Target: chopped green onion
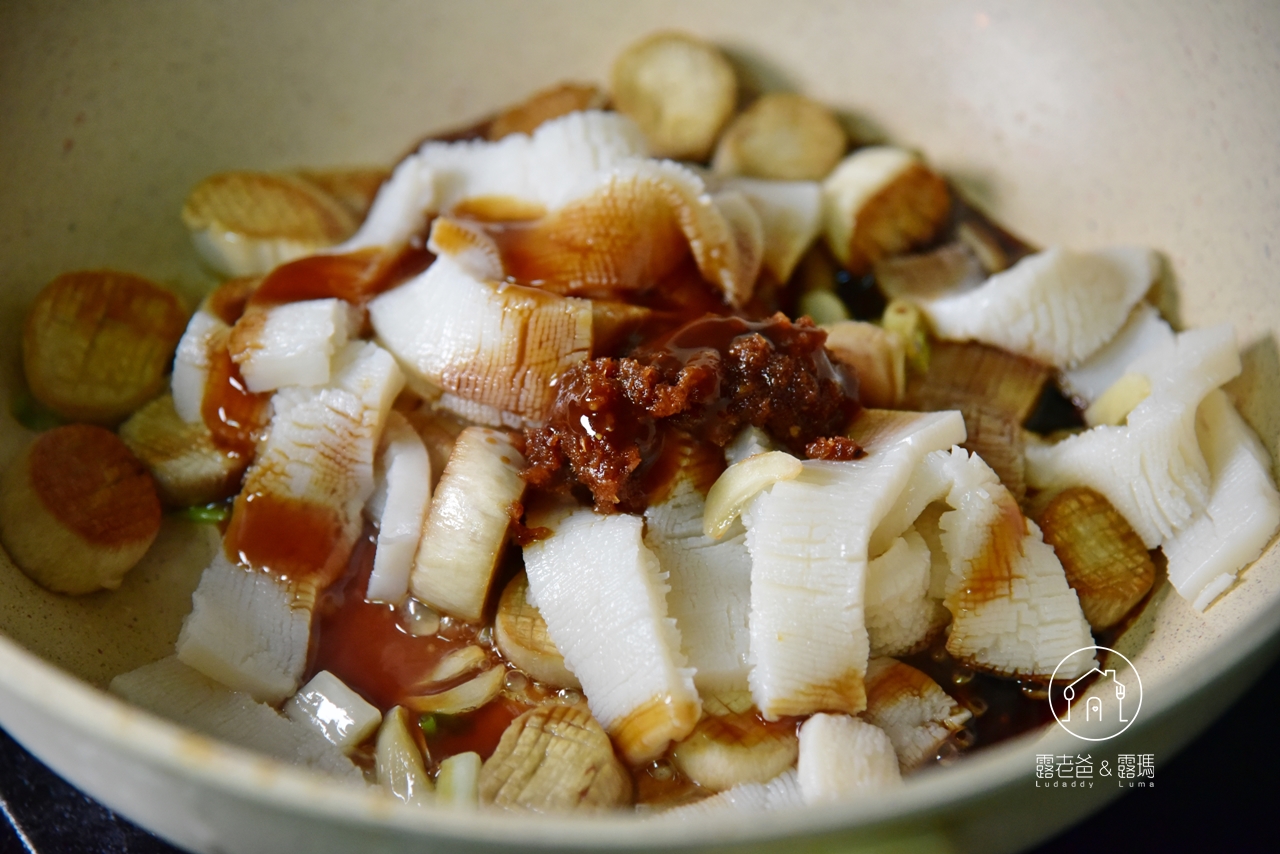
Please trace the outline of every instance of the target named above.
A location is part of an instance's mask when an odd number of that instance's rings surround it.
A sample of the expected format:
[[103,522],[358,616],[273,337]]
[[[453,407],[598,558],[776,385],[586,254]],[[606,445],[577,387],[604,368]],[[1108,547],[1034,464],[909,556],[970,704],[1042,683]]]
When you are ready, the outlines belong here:
[[202,524],[217,524],[226,520],[232,511],[229,503],[220,501],[207,504],[188,507],[181,511],[181,515],[190,521]]
[[10,413],[18,423],[29,430],[40,432],[62,426],[68,422],[36,400],[24,384],[14,392],[10,402]]
[[428,714],[420,716],[419,725],[423,732],[428,736],[433,735],[437,732],[438,727],[436,719],[433,715]]

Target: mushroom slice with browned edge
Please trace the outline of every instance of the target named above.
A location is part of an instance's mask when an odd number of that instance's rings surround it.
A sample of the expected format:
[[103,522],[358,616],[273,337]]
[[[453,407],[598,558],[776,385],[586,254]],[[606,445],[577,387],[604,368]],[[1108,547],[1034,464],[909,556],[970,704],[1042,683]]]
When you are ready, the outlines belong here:
[[581,688],[579,680],[567,667],[562,656],[549,635],[546,623],[541,614],[528,600],[528,581],[524,573],[519,573],[509,582],[500,597],[494,621],[494,640],[503,657],[537,681],[564,688]]
[[971,719],[972,714],[951,697],[929,676],[915,668],[890,658],[873,658],[869,663],[867,677],[867,708],[863,715],[868,721],[884,730],[894,747],[902,774],[907,774],[933,759],[942,745]]
[[843,157],[847,143],[847,136],[835,115],[822,104],[794,93],[771,93],[762,96],[731,121],[720,138],[712,162],[712,167],[717,173],[787,181],[819,181],[826,177]]
[[241,478],[249,463],[243,456],[231,454],[216,444],[210,431],[203,421],[188,423],[178,416],[172,395],[164,394],[142,407],[119,427],[119,436],[151,473],[161,500],[170,507],[189,507],[227,499],[238,491]]
[[698,785],[713,791],[723,791],[744,783],[766,783],[795,765],[798,748],[794,724],[763,722],[752,709],[746,713],[704,717],[690,735],[673,746],[670,752],[670,761],[683,774]]
[[598,811],[629,804],[632,797],[632,782],[628,772],[615,756],[609,738],[584,705],[551,704],[533,708],[516,718],[503,734],[495,751],[480,769],[479,794],[481,802],[510,809],[542,812],[579,811]]
[[81,594],[119,587],[126,573],[140,561],[160,531],[161,506],[152,477],[121,440],[105,428],[80,424],[58,427],[39,435],[9,466],[0,482],[0,540],[16,565],[37,584],[56,593]]

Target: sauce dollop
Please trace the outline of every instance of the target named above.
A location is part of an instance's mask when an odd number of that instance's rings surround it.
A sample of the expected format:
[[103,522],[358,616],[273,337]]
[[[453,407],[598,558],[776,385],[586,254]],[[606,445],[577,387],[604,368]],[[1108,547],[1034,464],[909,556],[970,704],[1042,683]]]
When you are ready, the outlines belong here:
[[815,439],[843,434],[859,408],[856,377],[829,358],[824,346],[826,334],[805,317],[793,322],[780,313],[760,322],[734,317],[705,316],[654,339],[624,358],[600,358],[579,363],[559,378],[553,411],[545,426],[526,430],[529,483],[545,489],[572,480],[590,489],[597,510],[635,512],[644,508],[660,485],[647,476],[675,432],[718,447],[726,446],[744,425],[758,426],[799,454]]

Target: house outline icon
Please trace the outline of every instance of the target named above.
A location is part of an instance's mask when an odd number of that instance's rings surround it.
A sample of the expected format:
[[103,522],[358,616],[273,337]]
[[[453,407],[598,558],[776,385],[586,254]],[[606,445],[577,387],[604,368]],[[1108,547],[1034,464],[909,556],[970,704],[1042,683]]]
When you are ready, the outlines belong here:
[[[1077,684],[1094,674],[1098,674],[1099,679],[1110,676],[1114,684],[1118,703],[1118,720],[1122,723],[1130,722],[1123,717],[1123,701],[1127,692],[1126,686],[1117,679],[1115,669],[1102,670],[1096,665],[1088,671],[1067,685],[1063,690],[1063,695],[1068,704],[1065,717],[1061,718],[1061,722],[1070,722],[1071,716],[1072,702],[1075,698]],[[1102,718],[1100,699],[1097,707],[1100,721]],[[1086,706],[1086,722],[1089,718],[1089,708]]]

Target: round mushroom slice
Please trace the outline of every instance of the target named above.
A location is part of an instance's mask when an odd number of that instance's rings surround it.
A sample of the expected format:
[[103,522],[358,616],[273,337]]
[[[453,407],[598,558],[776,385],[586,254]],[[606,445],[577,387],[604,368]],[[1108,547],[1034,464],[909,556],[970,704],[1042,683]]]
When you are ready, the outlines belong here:
[[53,280],[38,295],[26,317],[22,345],[25,376],[34,397],[64,418],[113,426],[162,391],[168,366],[186,325],[186,314],[175,294],[143,278],[123,272],[102,270],[66,273]]
[[794,93],[773,93],[761,97],[729,124],[718,143],[712,165],[717,173],[780,180],[821,180],[836,166],[844,154],[847,142],[846,134],[836,118],[826,106]]
[[595,811],[629,804],[632,797],[632,782],[627,770],[616,758],[610,739],[583,704],[573,706],[551,705],[536,707],[517,717],[505,731],[494,753],[480,771],[479,792],[481,802],[516,810],[559,812],[574,810]]
[[160,530],[161,506],[152,477],[118,437],[103,428],[86,425],[69,425],[43,433],[9,468],[0,484],[0,540],[16,564],[35,582],[54,592],[78,594],[119,587],[125,574],[142,558]]
[[823,216],[826,241],[833,254],[854,275],[869,273],[874,264],[884,258],[904,253],[929,243],[946,221],[950,210],[950,197],[946,182],[911,152],[887,146],[873,146],[860,149],[844,159],[826,179],[823,186]]
[[793,766],[798,755],[798,742],[793,721],[765,722],[752,710],[746,713],[703,718],[688,737],[673,747],[670,754],[671,762],[690,780],[713,791],[723,791],[744,783],[766,783]]
[[580,680],[566,667],[563,657],[549,636],[546,623],[538,609],[528,601],[528,583],[526,574],[521,572],[508,583],[500,598],[494,624],[494,636],[498,649],[506,659],[537,681],[568,688],[581,688]]
[[655,156],[702,161],[709,155],[722,127],[732,114],[737,98],[737,80],[732,66],[717,48],[699,39],[679,32],[663,32],[654,34],[631,46],[618,57],[612,70],[611,87],[615,107],[636,122],[648,140]]

